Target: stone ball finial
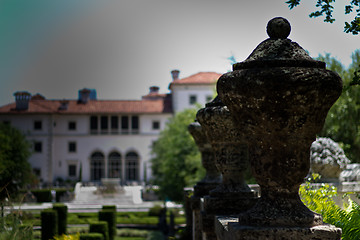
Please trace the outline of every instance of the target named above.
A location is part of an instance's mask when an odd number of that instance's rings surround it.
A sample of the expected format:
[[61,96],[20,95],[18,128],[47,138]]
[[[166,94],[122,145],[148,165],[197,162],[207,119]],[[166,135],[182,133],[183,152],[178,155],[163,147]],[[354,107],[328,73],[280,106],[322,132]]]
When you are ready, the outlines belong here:
[[287,19],[280,17],[275,17],[268,22],[267,27],[267,32],[268,36],[272,39],[285,39],[289,36],[291,29],[291,27],[289,22]]

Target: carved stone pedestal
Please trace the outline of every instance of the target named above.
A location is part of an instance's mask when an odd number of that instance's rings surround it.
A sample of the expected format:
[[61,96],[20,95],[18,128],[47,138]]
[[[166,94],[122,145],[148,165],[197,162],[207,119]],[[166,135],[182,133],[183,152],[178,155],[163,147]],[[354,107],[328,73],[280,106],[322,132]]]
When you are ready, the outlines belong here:
[[249,188],[244,179],[245,172],[248,167],[248,148],[246,142],[246,135],[244,129],[236,128],[233,123],[231,114],[227,108],[217,97],[211,103],[207,103],[205,108],[199,110],[197,114],[197,119],[201,124],[210,142],[215,153],[217,167],[222,174],[223,178],[222,183],[218,185],[215,189],[209,192],[209,195],[204,197],[201,216],[201,223],[203,234],[203,239],[210,240],[217,239],[214,229],[215,216],[219,215],[238,214],[251,208],[257,202],[257,193]]
[[202,164],[206,171],[206,176],[194,186],[194,193],[191,198],[192,220],[193,224],[192,231],[192,240],[202,240],[202,231],[201,227],[200,218],[201,205],[204,196],[208,195],[210,191],[217,187],[222,181],[221,175],[216,167],[215,162],[215,157],[214,152],[201,126],[198,122],[194,122],[189,125],[188,129],[190,133],[193,137],[198,148],[201,153],[202,160]]
[[209,240],[209,239],[214,240],[218,239],[216,235],[215,228],[215,221],[217,216],[230,216],[235,217],[239,214],[248,210],[255,205],[258,198],[252,194],[241,196],[232,196],[229,194],[224,193],[223,197],[219,196],[213,196],[209,195],[204,197],[204,201],[202,207],[203,211],[201,213],[201,226],[204,233],[204,239]]
[[237,218],[233,217],[217,217],[216,224],[215,222],[218,239],[235,240],[277,240],[281,239],[300,240],[341,240],[341,229],[335,227],[331,225],[326,224],[310,227],[258,227],[246,226],[240,225]]
[[217,236],[220,239],[340,239],[341,229],[323,223],[322,216],[308,209],[302,202],[298,193],[300,185],[308,173],[310,165],[310,146],[323,126],[325,118],[330,108],[341,94],[342,88],[341,78],[335,73],[326,69],[324,62],[314,60],[296,43],[287,38],[291,28],[289,22],[283,18],[274,18],[268,22],[267,31],[270,38],[260,43],[245,61],[233,65],[233,71],[222,75],[217,82],[217,90],[219,98],[228,108],[234,118],[234,126],[246,129],[250,160],[252,172],[261,188],[261,197],[254,207],[247,211],[238,215],[238,223],[231,223],[225,224],[223,233],[227,236]]
[[204,197],[209,194],[210,190],[213,190],[219,184],[217,183],[208,183],[208,184],[201,182],[200,182],[195,185],[194,190],[194,194],[191,198],[192,218],[193,223],[192,234],[192,239],[195,240],[199,240],[203,239],[203,236],[202,231],[203,233],[201,218],[202,217],[201,213],[201,209],[203,209],[203,205]]

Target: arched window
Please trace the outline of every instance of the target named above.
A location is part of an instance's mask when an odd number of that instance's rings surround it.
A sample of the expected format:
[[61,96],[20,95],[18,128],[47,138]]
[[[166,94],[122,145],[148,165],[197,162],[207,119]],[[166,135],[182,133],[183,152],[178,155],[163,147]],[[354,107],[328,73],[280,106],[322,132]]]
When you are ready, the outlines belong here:
[[104,155],[100,152],[96,152],[91,155],[91,176],[91,181],[100,181],[102,177],[103,178],[105,177],[104,164],[104,159],[105,161]]
[[109,154],[108,161],[108,177],[111,178],[121,178],[121,157],[120,153],[116,152],[112,152]]
[[139,157],[137,153],[133,152],[130,152],[126,154],[125,161],[125,176],[127,181],[138,181],[139,179]]

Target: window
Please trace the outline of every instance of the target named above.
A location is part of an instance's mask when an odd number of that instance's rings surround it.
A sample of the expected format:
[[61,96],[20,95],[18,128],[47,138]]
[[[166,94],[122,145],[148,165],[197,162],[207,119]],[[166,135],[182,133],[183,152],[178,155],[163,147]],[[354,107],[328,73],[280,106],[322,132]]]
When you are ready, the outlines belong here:
[[101,116],[100,120],[101,128],[102,133],[106,133],[108,129],[108,117],[106,116]]
[[108,161],[108,177],[111,178],[121,178],[121,155],[117,152],[113,152],[109,154]]
[[76,142],[69,142],[68,145],[68,152],[71,153],[75,153],[76,151]]
[[197,101],[197,96],[195,95],[190,95],[189,99],[189,103],[190,105],[194,105]]
[[122,116],[121,119],[121,125],[122,133],[128,133],[129,127],[129,120],[128,116]]
[[138,133],[139,127],[139,117],[137,116],[132,116],[131,121],[132,133]]
[[68,130],[76,130],[76,122],[75,121],[72,121],[68,122]]
[[103,178],[105,177],[104,166],[104,159],[105,159],[104,155],[100,152],[96,152],[91,155],[90,175],[91,181],[100,181],[102,177]]
[[69,165],[68,166],[68,176],[71,177],[76,177],[76,166],[75,164],[71,164]]
[[153,121],[152,124],[152,129],[155,130],[159,130],[160,128],[160,122],[158,121]]
[[117,116],[111,116],[111,127],[112,133],[117,133],[118,131],[119,126],[118,121],[119,121]]
[[34,142],[34,152],[39,153],[43,152],[42,151],[42,142],[38,141]]
[[42,130],[42,121],[34,121],[34,130]]
[[90,119],[90,129],[92,133],[97,133],[98,127],[98,117],[96,116],[91,116]]
[[126,154],[125,162],[126,172],[125,170],[126,176],[126,180],[129,181],[138,181],[138,174],[139,170],[138,168],[139,162],[139,158],[137,153],[133,152],[130,152]]

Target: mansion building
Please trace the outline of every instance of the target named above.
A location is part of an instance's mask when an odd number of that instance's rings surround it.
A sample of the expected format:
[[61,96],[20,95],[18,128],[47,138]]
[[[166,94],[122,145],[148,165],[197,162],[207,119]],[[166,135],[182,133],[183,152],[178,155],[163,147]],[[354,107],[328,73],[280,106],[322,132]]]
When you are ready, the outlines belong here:
[[185,109],[194,107],[197,103],[203,105],[214,97],[215,83],[222,74],[211,72],[201,72],[180,80],[178,70],[172,70],[172,80],[169,86],[170,93],[163,94],[159,92],[159,87],[154,86],[150,87],[150,92],[139,100],[101,100],[97,99],[95,90],[85,89],[80,90],[78,100],[61,100],[47,99],[40,94],[32,95],[27,92],[15,92],[15,102],[0,107],[0,121],[21,130],[32,144],[32,154],[29,160],[34,173],[38,176],[42,183],[53,184],[58,178],[73,180],[81,178],[83,182],[97,182],[104,178],[119,178],[122,184],[137,184],[151,180],[151,147],[153,142],[157,140],[160,131],[164,129],[167,121],[177,112]]

